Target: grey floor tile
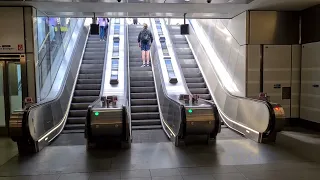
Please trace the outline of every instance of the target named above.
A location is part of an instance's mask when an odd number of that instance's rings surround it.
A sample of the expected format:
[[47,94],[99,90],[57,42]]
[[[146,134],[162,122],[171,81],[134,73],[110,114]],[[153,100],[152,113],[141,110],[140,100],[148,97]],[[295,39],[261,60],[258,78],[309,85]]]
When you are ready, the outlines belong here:
[[183,180],[214,180],[213,176],[211,175],[191,175],[187,176],[183,176]]
[[169,176],[180,176],[180,174],[179,169],[172,168],[170,169],[152,169],[150,170],[151,174],[152,177],[156,177]]
[[90,176],[89,180],[93,180],[108,179],[120,179],[121,177],[121,172],[119,171],[111,171],[109,172],[95,172],[90,174]]
[[192,168],[179,168],[179,170],[181,174],[181,175],[185,176],[183,175],[198,175],[209,174],[213,174],[212,171],[212,167],[196,167]]
[[121,171],[121,179],[132,178],[140,178],[151,177],[150,170],[142,169],[143,170],[139,170],[125,171]]
[[152,180],[152,178],[150,177],[144,177],[142,178],[126,178],[121,180]]
[[58,179],[61,180],[88,180],[89,178],[89,174],[87,173],[71,173],[69,174],[61,174],[60,178]]
[[152,177],[152,180],[183,180],[182,176],[172,176],[170,177]]
[[214,180],[246,180],[246,179],[242,174],[238,173],[231,173],[227,174],[214,174],[213,176]]
[[0,180],[58,180],[60,175],[38,175],[36,176],[22,176],[6,177],[0,177]]
[[262,164],[250,164],[248,165],[237,165],[234,167],[240,171],[238,172],[244,172],[257,171],[261,171],[263,169],[261,165]]

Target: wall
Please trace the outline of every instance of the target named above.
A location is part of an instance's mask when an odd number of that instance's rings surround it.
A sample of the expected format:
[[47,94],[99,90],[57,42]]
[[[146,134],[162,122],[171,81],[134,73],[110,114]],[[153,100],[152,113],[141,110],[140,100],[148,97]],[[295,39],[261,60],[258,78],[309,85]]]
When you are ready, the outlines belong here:
[[306,120],[313,122],[320,123],[320,86],[320,59],[319,61],[320,53],[320,5],[304,10],[301,14],[301,36],[302,48],[301,71],[301,97],[300,118]]
[[223,74],[218,74],[221,80],[224,81],[224,77],[229,76],[232,82],[230,82],[234,88],[227,88],[231,94],[244,97],[246,96],[246,23],[247,13],[245,12],[232,19],[228,20],[197,20],[199,24],[203,28],[206,33],[206,35],[210,40],[211,45],[215,50],[219,58],[220,62],[216,62],[223,65],[220,67],[223,68]]
[[299,104],[300,82],[300,67],[301,47],[299,44],[299,15],[294,12],[259,11],[249,11],[247,35],[248,44],[247,49],[247,97],[256,98],[260,92],[264,92],[270,97],[270,101],[279,103],[283,106],[286,113],[286,117],[291,118],[299,118]]

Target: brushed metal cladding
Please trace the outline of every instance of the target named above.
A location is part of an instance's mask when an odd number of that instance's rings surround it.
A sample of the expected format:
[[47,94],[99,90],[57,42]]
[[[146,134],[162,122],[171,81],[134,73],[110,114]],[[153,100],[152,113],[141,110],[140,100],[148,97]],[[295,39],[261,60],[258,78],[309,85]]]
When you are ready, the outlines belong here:
[[299,34],[299,26],[300,22],[298,12],[293,12],[285,11],[287,12],[267,11],[249,11],[250,15],[249,16],[249,44],[267,44],[284,45],[299,44],[300,37]]
[[320,9],[320,5],[318,5],[313,7],[312,7],[302,11],[301,14],[301,43],[304,44],[309,43],[316,42],[320,41],[320,31],[319,33],[320,27],[320,19],[317,17],[319,17]]
[[212,95],[221,116],[226,123],[230,125],[228,126],[235,129],[236,131],[238,126],[244,129],[238,131],[244,134],[248,131],[251,132],[248,134],[256,134],[255,139],[256,140],[260,139],[259,134],[263,133],[268,130],[269,122],[271,118],[270,115],[270,111],[272,111],[265,102],[234,96],[229,93],[222,84],[211,60],[209,59],[213,57],[208,57],[205,50],[204,44],[198,40],[198,34],[203,33],[196,21],[191,20],[190,34],[188,37],[189,41],[193,48],[195,53],[199,60],[198,62],[201,67],[209,89]]
[[[70,99],[72,98],[73,89],[79,67],[79,63],[81,60],[83,50],[87,35],[88,29],[84,25],[84,19],[79,19],[78,21],[71,40],[70,40],[64,60],[65,67],[59,69],[57,76],[61,78],[56,78],[59,83],[58,87],[62,87],[59,91],[55,93],[56,95],[48,100],[46,100],[35,105],[30,108],[27,118],[28,120],[28,125],[30,134],[34,141],[39,141],[39,144],[45,144],[49,142],[60,133],[64,126],[70,103]],[[58,91],[55,88],[54,91]]]

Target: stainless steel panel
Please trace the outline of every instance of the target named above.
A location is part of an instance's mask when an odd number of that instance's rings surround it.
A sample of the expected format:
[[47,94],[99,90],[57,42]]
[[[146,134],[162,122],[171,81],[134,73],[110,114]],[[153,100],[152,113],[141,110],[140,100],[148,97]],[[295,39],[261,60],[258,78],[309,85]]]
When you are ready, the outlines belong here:
[[[61,78],[57,80],[61,82],[60,86],[58,86],[62,88],[60,90],[54,89],[54,91],[58,91],[55,96],[50,97],[53,99],[43,102],[41,102],[31,107],[28,114],[28,125],[30,134],[34,141],[38,143],[40,149],[48,143],[55,137],[59,134],[64,126],[72,96],[72,94],[76,80],[75,72],[78,72],[80,62],[82,58],[83,50],[87,35],[88,29],[83,26],[84,22],[84,19],[79,19],[77,23],[77,28],[75,28],[74,37],[74,43],[70,44],[74,49],[69,52],[73,55],[68,57],[72,58],[67,60],[64,73],[64,75],[60,74]],[[74,47],[75,44],[79,44],[78,46]],[[63,72],[59,70],[58,74]]]
[[[24,29],[23,8],[24,7],[0,7],[0,19],[0,25],[1,23],[0,32],[1,36],[0,37],[0,53],[24,53],[25,51],[25,44]],[[22,49],[18,49],[18,45],[22,45]],[[11,46],[7,48],[6,48],[2,46],[4,45]]]
[[268,104],[262,101],[238,97],[231,95],[226,89],[221,82],[221,80],[217,74],[215,67],[214,69],[215,64],[213,64],[209,59],[213,57],[208,57],[203,43],[204,41],[203,36],[201,41],[197,40],[200,38],[199,33],[203,33],[196,21],[191,20],[190,23],[192,25],[190,30],[190,34],[188,37],[189,41],[193,48],[196,55],[202,61],[198,61],[199,65],[202,67],[202,71],[214,100],[219,111],[221,117],[228,126],[245,135],[259,142],[262,142],[262,135],[269,130],[270,120],[273,120],[272,116],[273,108]]
[[288,12],[266,11],[250,11],[249,20],[249,44],[269,44],[282,45],[299,44],[299,16],[297,12]]

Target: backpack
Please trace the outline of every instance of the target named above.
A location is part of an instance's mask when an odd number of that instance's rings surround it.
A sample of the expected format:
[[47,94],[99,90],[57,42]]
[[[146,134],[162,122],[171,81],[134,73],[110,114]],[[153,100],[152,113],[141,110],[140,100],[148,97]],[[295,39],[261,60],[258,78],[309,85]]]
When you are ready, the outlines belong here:
[[145,44],[148,43],[149,43],[150,39],[150,34],[148,30],[144,30],[143,32],[142,30],[141,37],[141,42]]

